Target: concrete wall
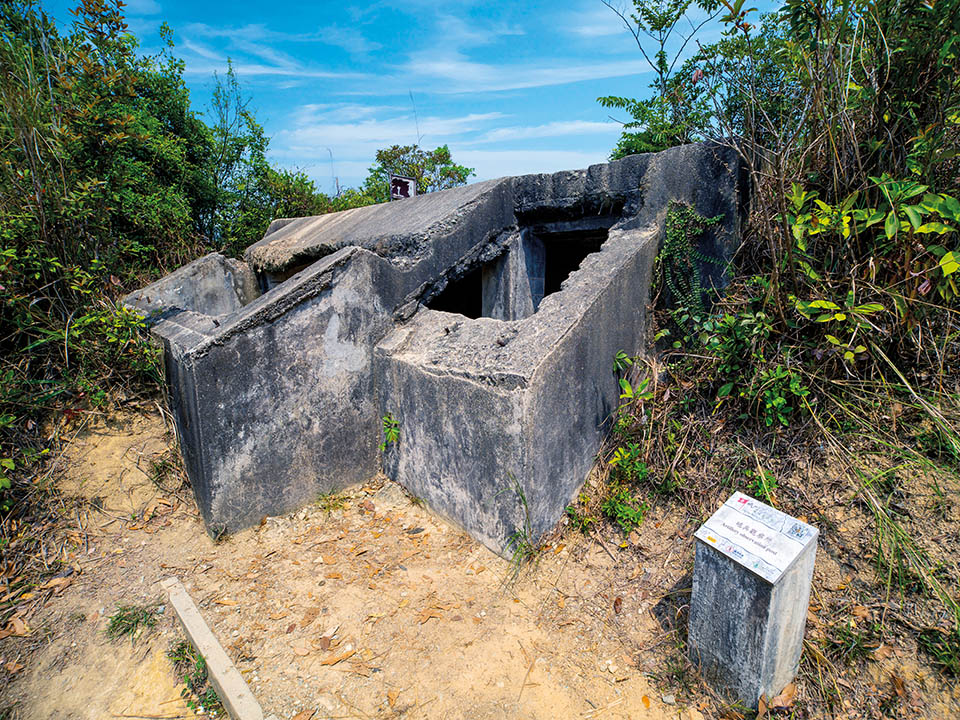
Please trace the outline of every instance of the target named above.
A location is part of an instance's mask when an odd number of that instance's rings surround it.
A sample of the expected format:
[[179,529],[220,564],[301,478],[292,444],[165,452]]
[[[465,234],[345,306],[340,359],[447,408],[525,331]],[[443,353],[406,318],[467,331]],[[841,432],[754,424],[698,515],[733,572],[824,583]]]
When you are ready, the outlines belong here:
[[[501,179],[392,203],[318,217],[275,221],[262,241],[247,249],[246,264],[211,254],[125,299],[154,320],[153,333],[163,340],[173,409],[188,472],[208,528],[234,530],[314,500],[320,494],[371,477],[380,466],[381,416],[390,411],[400,424],[400,441],[381,458],[388,474],[494,549],[504,550],[512,533],[529,525],[531,541],[553,526],[587,474],[620,393],[611,370],[616,351],[645,352],[650,276],[669,200],[686,201],[703,215],[725,214],[725,223],[707,236],[699,249],[719,259],[731,257],[739,228],[738,170],[732,150],[699,144],[575,171]],[[538,238],[578,230],[606,233],[610,236],[553,295],[543,296],[551,255]],[[484,267],[484,280],[477,303],[486,317],[474,319],[425,307],[453,282]],[[720,282],[714,265],[701,271]]]

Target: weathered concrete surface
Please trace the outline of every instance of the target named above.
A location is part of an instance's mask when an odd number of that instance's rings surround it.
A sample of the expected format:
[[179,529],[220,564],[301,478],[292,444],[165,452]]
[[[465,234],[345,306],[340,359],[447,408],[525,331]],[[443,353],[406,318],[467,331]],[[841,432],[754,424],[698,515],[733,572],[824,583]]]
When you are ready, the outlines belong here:
[[[610,367],[616,351],[645,351],[650,275],[669,200],[685,201],[706,217],[724,213],[725,223],[706,234],[698,249],[721,260],[731,257],[739,230],[738,166],[733,150],[700,144],[570,172],[500,179],[393,203],[319,217],[274,221],[263,240],[248,248],[245,264],[211,255],[127,298],[127,304],[155,314],[154,333],[163,340],[175,417],[187,468],[208,528],[234,530],[309,502],[321,494],[367,478],[379,469],[380,418],[389,411],[400,421],[401,441],[384,455],[386,472],[499,551],[514,531],[528,526],[532,539],[551,527],[585,478],[619,391]],[[477,318],[429,309],[433,305],[476,309]],[[717,269],[701,268],[705,278]]]
[[189,641],[204,659],[211,683],[214,687],[221,702],[233,720],[264,720],[263,711],[240,673],[229,658],[205,621],[183,585],[177,578],[169,577],[160,582],[167,594],[169,601]]
[[265,238],[246,249],[245,258],[258,272],[281,272],[290,267],[302,265],[342,248],[354,245],[362,247],[405,266],[414,264],[431,250],[438,237],[446,236],[456,229],[462,231],[461,223],[473,214],[475,204],[483,202],[496,187],[510,184],[509,178],[482,182],[396,202],[380,204],[312,217],[282,220],[271,225]]
[[786,570],[771,580],[751,568],[749,561],[733,559],[697,536],[695,543],[695,564],[689,621],[688,644],[691,660],[700,666],[705,679],[719,689],[730,692],[736,700],[755,710],[762,695],[768,700],[779,694],[796,675],[800,659],[816,553],[817,530],[808,525],[797,522],[807,533],[806,543]]
[[614,233],[601,253],[588,257],[581,269],[573,275],[562,293],[545,297],[537,314],[515,323],[483,318],[472,320],[426,309],[390,334],[377,348],[376,380],[382,411],[391,413],[400,425],[400,441],[385,452],[385,472],[492,548],[499,550],[514,532],[529,532],[532,540],[551,528],[586,477],[620,392],[610,367],[617,350],[636,347],[646,333],[650,275],[657,239],[656,230]]
[[167,276],[163,280],[127,297],[124,301],[146,315],[165,312],[190,311],[210,316],[218,316],[233,313],[258,296],[259,292],[256,277],[246,264],[215,253],[211,253],[188,264]]

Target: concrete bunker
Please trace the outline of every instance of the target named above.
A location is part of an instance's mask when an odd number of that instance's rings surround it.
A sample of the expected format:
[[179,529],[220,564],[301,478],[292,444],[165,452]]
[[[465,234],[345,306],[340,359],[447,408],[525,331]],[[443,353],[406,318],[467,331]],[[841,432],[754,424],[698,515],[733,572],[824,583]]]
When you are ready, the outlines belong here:
[[[163,342],[172,408],[187,470],[208,529],[232,531],[311,502],[321,494],[368,478],[380,470],[496,551],[503,551],[517,529],[537,538],[553,526],[586,477],[620,393],[610,367],[616,351],[646,352],[651,275],[669,203],[682,201],[704,217],[724,216],[700,240],[698,251],[717,261],[699,266],[703,287],[720,284],[739,231],[740,175],[736,151],[716,144],[699,144],[629,158],[576,171],[498,179],[396,202],[321,216],[273,221],[264,238],[247,249],[244,262],[209,254],[124,300],[150,318],[152,333]],[[380,452],[382,418],[388,414],[399,425],[399,441]]]

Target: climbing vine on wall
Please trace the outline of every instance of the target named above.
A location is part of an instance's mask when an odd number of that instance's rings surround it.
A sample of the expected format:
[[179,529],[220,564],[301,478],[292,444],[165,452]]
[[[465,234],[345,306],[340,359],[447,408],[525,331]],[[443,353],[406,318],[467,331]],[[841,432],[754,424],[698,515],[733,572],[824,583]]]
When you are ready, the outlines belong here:
[[670,202],[666,218],[664,242],[657,261],[662,281],[670,293],[671,314],[678,324],[682,324],[680,318],[685,315],[691,317],[702,317],[705,312],[704,294],[701,280],[700,265],[706,263],[721,265],[721,261],[709,256],[697,249],[695,243],[707,228],[721,222],[722,215],[705,219],[688,206],[678,202]]

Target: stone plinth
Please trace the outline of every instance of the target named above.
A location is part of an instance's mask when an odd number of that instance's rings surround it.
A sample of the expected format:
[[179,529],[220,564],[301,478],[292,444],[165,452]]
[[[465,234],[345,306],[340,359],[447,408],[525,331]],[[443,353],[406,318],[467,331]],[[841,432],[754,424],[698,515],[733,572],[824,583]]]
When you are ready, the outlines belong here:
[[800,657],[816,551],[817,529],[737,491],[697,532],[694,575],[689,624],[689,650],[691,659],[700,666],[707,681],[730,693],[747,706],[757,708],[760,696],[775,697],[796,676]]

